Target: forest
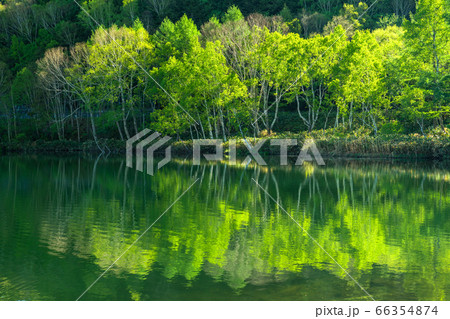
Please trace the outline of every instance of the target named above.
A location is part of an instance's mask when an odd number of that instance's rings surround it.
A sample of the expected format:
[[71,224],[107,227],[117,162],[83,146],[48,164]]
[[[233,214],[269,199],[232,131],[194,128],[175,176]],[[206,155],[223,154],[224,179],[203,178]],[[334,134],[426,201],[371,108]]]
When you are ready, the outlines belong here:
[[109,140],[123,142],[144,128],[149,128],[181,140],[204,138],[257,137],[322,132],[335,136],[430,136],[448,138],[450,98],[450,0],[383,0],[367,2],[332,0],[217,1],[201,0],[92,0],[84,1],[62,0],[7,0],[0,3],[0,144],[37,143],[47,141],[80,143],[91,141],[103,152]]

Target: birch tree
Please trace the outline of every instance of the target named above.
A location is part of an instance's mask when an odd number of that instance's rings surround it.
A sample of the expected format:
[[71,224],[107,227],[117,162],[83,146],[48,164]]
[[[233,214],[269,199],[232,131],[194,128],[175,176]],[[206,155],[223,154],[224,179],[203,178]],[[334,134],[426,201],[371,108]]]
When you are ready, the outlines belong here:
[[384,111],[389,105],[386,86],[384,81],[385,75],[385,69],[382,62],[382,52],[379,44],[374,37],[369,31],[357,31],[354,37],[347,47],[344,56],[344,65],[339,70],[340,78],[332,84],[337,85],[339,90],[341,90],[341,99],[338,99],[338,105],[348,114],[348,126],[351,130],[354,119],[354,115],[359,115],[359,119],[363,125],[372,129],[376,135],[379,129],[379,121],[384,118]]
[[[318,35],[305,41],[302,47],[304,53],[299,55],[296,62],[298,73],[293,78],[293,85],[291,97],[295,97],[298,115],[310,132],[314,129],[319,118],[330,105],[329,96],[331,83],[335,78],[335,68],[342,58],[342,53],[346,46],[346,41],[345,32],[342,27],[337,27],[333,33],[325,37]],[[302,109],[302,105],[306,106],[307,110],[305,113]],[[340,110],[337,110],[338,115]]]
[[163,18],[167,13],[168,9],[170,6],[172,2],[172,0],[145,0],[145,3],[150,6],[155,13],[159,18]]
[[[162,70],[164,77],[164,85],[172,96],[190,116],[180,110],[175,111],[179,106],[173,103],[165,94],[161,94],[167,106],[155,115],[160,118],[167,118],[168,114],[175,115],[171,122],[159,123],[156,128],[172,134],[188,129],[194,129],[197,138],[222,138],[226,140],[229,132],[234,127],[237,116],[243,116],[242,103],[239,101],[245,99],[246,89],[237,76],[226,64],[225,58],[222,54],[222,49],[219,42],[207,42],[204,48],[197,46],[190,55],[185,55],[180,61],[173,56]],[[198,124],[198,128],[190,121],[189,116],[193,117]]]
[[[137,92],[140,86],[146,81],[147,75],[141,68],[151,70],[150,64],[152,60],[153,52],[153,47],[149,41],[149,34],[139,23],[135,23],[135,27],[131,28],[123,27],[119,28],[114,26],[106,30],[98,29],[94,34],[91,39],[89,59],[89,63],[92,68],[92,73],[98,77],[104,79],[99,85],[99,93],[111,103],[117,106],[121,116],[122,127],[127,139],[138,132],[137,116],[137,107],[140,97]],[[132,117],[135,132],[131,133],[127,123],[130,116]]]

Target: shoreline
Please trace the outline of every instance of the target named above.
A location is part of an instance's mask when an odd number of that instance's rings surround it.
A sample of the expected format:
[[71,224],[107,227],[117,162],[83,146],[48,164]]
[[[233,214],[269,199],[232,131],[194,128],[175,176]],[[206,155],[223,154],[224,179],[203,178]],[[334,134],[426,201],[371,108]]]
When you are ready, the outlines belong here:
[[[337,137],[333,136],[320,136],[320,134],[310,135],[303,134],[302,136],[292,136],[284,135],[261,138],[246,138],[252,145],[261,140],[267,140],[261,148],[259,153],[268,156],[275,156],[280,154],[280,148],[276,146],[271,146],[269,141],[284,138],[297,139],[299,146],[289,147],[288,154],[292,156],[299,154],[304,141],[310,138],[314,139],[318,149],[323,157],[332,158],[403,158],[443,159],[450,158],[450,136],[429,136],[407,135],[383,136],[364,136],[360,137],[352,136]],[[101,154],[93,140],[79,143],[75,141],[36,141],[34,142],[0,142],[0,155],[13,154],[74,154],[78,153]],[[193,141],[177,141],[171,144],[173,155],[192,155]],[[126,149],[126,141],[114,140],[100,140],[101,144],[105,145],[111,154],[124,154]],[[236,145],[237,155],[246,155],[248,151],[243,138],[238,138]],[[202,152],[214,152],[216,148],[209,146],[202,147]],[[229,143],[225,141],[222,146],[226,155],[229,151]],[[163,147],[160,152],[164,151]]]

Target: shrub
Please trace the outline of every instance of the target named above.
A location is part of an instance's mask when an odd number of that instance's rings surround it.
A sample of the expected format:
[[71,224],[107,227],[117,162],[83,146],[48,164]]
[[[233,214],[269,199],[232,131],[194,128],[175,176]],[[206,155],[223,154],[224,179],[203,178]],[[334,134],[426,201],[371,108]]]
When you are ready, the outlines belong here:
[[382,135],[392,135],[401,134],[404,132],[404,128],[398,121],[394,120],[391,121],[385,124],[380,128],[379,133]]

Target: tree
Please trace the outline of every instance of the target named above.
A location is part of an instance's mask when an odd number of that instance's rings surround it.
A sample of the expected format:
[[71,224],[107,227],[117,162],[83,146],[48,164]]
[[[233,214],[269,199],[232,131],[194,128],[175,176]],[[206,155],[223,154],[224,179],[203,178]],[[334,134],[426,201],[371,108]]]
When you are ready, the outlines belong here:
[[346,32],[347,36],[351,39],[355,32],[357,30],[364,24],[365,20],[363,17],[363,13],[368,9],[367,3],[360,2],[356,8],[350,4],[345,4],[341,10],[339,15],[333,17],[327,24],[324,28],[323,32],[325,35],[329,34],[334,31],[337,26],[342,26]]
[[7,129],[8,141],[11,141],[12,135],[12,115],[9,107],[8,98],[8,92],[10,89],[8,84],[11,76],[8,67],[4,62],[0,62],[0,103],[7,121]]
[[321,32],[326,24],[327,23],[327,19],[325,15],[317,12],[310,14],[303,12],[300,19],[301,24],[301,28],[303,32],[304,37],[308,37],[315,34],[321,33]]
[[151,40],[155,46],[156,56],[160,64],[165,63],[172,56],[179,58],[184,54],[188,54],[194,50],[199,44],[199,39],[200,33],[194,22],[185,15],[180,20],[175,23],[166,18],[152,37]]
[[399,25],[401,22],[400,17],[395,14],[391,15],[389,15],[381,17],[377,23],[377,27],[380,28],[386,28],[390,26],[392,26]]
[[395,101],[401,105],[405,114],[407,118],[418,124],[422,135],[425,135],[425,121],[431,118],[429,102],[427,101],[432,94],[432,92],[423,89],[418,87],[412,86],[405,86],[400,94]]
[[415,6],[415,1],[413,0],[392,0],[392,7],[394,11],[394,13],[398,16],[408,16]]
[[97,23],[107,28],[111,26],[117,19],[117,9],[114,5],[114,1],[102,0],[86,0],[81,4],[84,10],[80,11],[78,17],[88,29],[94,30],[98,27]]
[[317,3],[322,12],[327,12],[327,13],[332,11],[332,9],[340,4],[340,1],[338,0],[318,0]]
[[76,5],[73,1],[67,0],[51,0],[44,4],[40,5],[33,5],[33,11],[34,19],[38,20],[39,26],[44,29],[50,31],[54,29],[59,22],[67,20],[67,17]]
[[[151,70],[151,64],[153,60],[154,47],[150,42],[149,34],[137,20],[134,28],[123,27],[119,28],[114,26],[106,30],[98,29],[91,38],[89,49],[89,64],[92,72],[96,77],[105,79],[100,83],[97,91],[100,95],[99,103],[104,102],[105,98],[111,103],[117,106],[121,113],[122,125],[126,138],[129,139],[132,135],[137,134],[138,128],[136,116],[137,113],[136,106],[139,102],[140,96],[137,91],[146,83],[148,75],[141,68]],[[133,120],[135,134],[130,134],[127,122],[130,114]]]
[[[164,77],[163,86],[168,88],[170,94],[196,121],[199,125],[198,129],[185,113],[177,111],[178,105],[173,102],[162,91],[160,95],[166,106],[154,115],[160,119],[159,123],[155,124],[155,128],[171,134],[179,134],[185,130],[195,128],[198,137],[205,138],[219,138],[220,134],[226,140],[228,133],[233,129],[238,117],[245,111],[239,101],[245,98],[246,89],[239,79],[226,64],[226,60],[222,53],[222,48],[219,42],[207,42],[204,48],[196,45],[190,55],[185,55],[179,60],[173,56],[161,70]],[[168,122],[161,122],[161,119],[166,119],[169,114],[174,118]]]
[[104,80],[101,76],[101,74],[97,74],[92,71],[89,48],[86,44],[78,44],[70,49],[71,64],[64,71],[58,73],[58,79],[68,86],[70,91],[76,99],[80,101],[85,109],[89,114],[89,118],[91,125],[91,133],[98,148],[102,153],[105,151],[104,146],[101,145],[97,135],[97,131],[94,118],[94,113],[100,103],[108,97],[108,92],[102,92],[100,88]]
[[80,35],[81,27],[79,23],[67,21],[63,20],[56,25],[55,30],[56,36],[60,44],[60,45],[71,46],[72,46],[80,40]]
[[239,8],[238,7],[233,5],[234,6],[229,7],[227,11],[224,15],[222,19],[222,23],[230,22],[234,22],[239,21],[244,19],[244,17]]
[[281,10],[279,14],[288,27],[290,32],[301,34],[301,25],[300,20],[296,17],[294,15],[290,9],[285,3],[284,6],[282,10]]
[[[38,70],[39,85],[44,91],[44,101],[46,108],[46,112],[42,112],[42,115],[47,117],[48,121],[52,124],[56,125],[58,137],[61,140],[65,139],[65,127],[66,123],[69,119],[73,119],[72,115],[79,111],[73,109],[73,104],[69,88],[65,79],[65,71],[69,66],[69,59],[66,50],[60,46],[47,51],[42,59],[37,62]],[[80,141],[80,132],[78,116],[74,116],[77,125],[78,141]]]
[[285,3],[283,7],[283,8],[280,12],[280,16],[282,17],[285,22],[289,22],[293,20],[294,18],[294,17],[291,10],[290,9]]
[[[346,47],[346,41],[345,32],[341,27],[337,27],[335,32],[325,37],[318,35],[304,42],[303,50],[296,63],[298,67],[289,69],[295,70],[292,79],[292,89],[288,97],[289,100],[295,99],[297,106],[297,111],[299,116],[309,131],[314,129],[320,116],[329,103],[328,98],[329,88],[332,82],[336,77],[334,72],[337,65],[340,61],[342,53]],[[301,110],[301,100],[306,106],[307,112],[305,115]]]
[[36,98],[35,75],[29,68],[25,67],[17,73],[13,81],[12,85],[11,90],[13,97],[15,103],[23,105],[30,107],[34,104]]
[[[256,102],[259,106],[258,111],[261,110],[262,114],[257,117],[262,121],[265,128],[270,134],[277,120],[281,100],[293,81],[296,81],[289,75],[293,75],[291,71],[300,72],[302,66],[296,65],[291,61],[296,61],[296,57],[304,54],[304,46],[301,45],[305,42],[300,38],[298,34],[292,33],[285,35],[275,32],[272,33],[266,30],[266,35],[263,42],[260,43],[251,54],[251,63],[256,66],[256,77],[251,80],[258,84],[259,90],[259,94],[255,96],[258,100]],[[269,119],[269,111],[274,111],[273,119]],[[274,103],[270,104],[273,99]]]
[[8,25],[10,34],[19,36],[31,43],[37,34],[37,26],[33,17],[33,11],[30,2],[26,1],[13,0],[8,3],[6,7],[6,18],[8,19],[7,24]]
[[[259,134],[259,130],[258,122],[260,107],[260,98],[261,90],[260,83],[258,79],[258,64],[254,57],[254,51],[264,40],[267,33],[255,24],[252,28],[246,20],[241,19],[236,21],[228,21],[223,24],[218,23],[218,21],[211,20],[208,26],[208,31],[205,35],[206,40],[213,42],[217,40],[221,42],[223,55],[225,56],[227,63],[239,77],[240,81],[246,85],[248,93],[247,98],[244,102],[251,111],[253,119],[255,134]],[[207,30],[205,25],[203,31]]]
[[135,20],[138,19],[138,15],[139,7],[138,0],[122,0],[122,14],[124,23],[128,25],[132,25]]
[[172,2],[172,0],[146,0],[146,2],[150,5],[152,9],[156,14],[159,18],[163,18],[167,13],[168,9],[170,6]]
[[449,111],[450,99],[447,82],[450,75],[450,57],[448,53],[450,52],[450,26],[445,17],[445,0],[420,0],[417,2],[416,13],[411,16],[411,21],[405,20],[404,26],[405,30],[405,40],[410,54],[415,61],[420,61],[412,71],[415,75],[415,81],[417,86],[424,90],[433,92],[432,100],[433,112],[438,120],[442,129],[444,129],[444,119]]
[[385,74],[385,70],[382,61],[382,52],[379,44],[374,37],[369,31],[357,31],[351,42],[347,46],[341,66],[338,69],[338,76],[334,79],[332,85],[334,91],[339,93],[335,97],[340,111],[347,115],[349,129],[351,129],[353,123],[355,110],[360,110],[360,120],[363,125],[373,129],[374,133],[377,134],[379,127],[379,120],[384,118],[383,110],[389,106],[389,100],[387,97],[387,89],[384,82]]
[[36,43],[26,43],[20,38],[13,34],[11,41],[11,45],[9,49],[9,56],[14,63],[12,70],[14,73],[18,72],[32,63],[36,59],[37,55],[38,47],[37,49]]
[[266,29],[271,32],[277,32],[285,34],[289,31],[289,27],[283,20],[281,16],[277,16],[267,17],[259,13],[255,13],[248,16],[246,20],[250,28],[254,28],[256,27],[262,30]]

